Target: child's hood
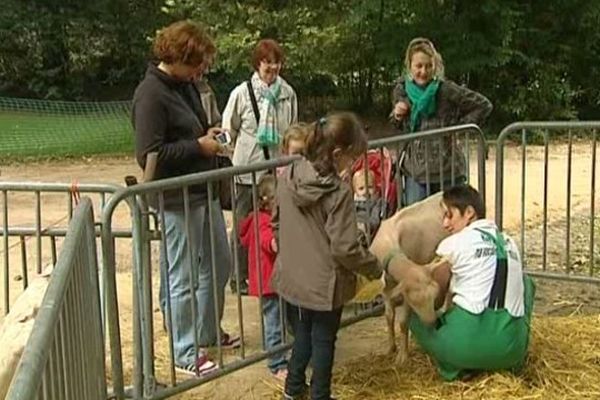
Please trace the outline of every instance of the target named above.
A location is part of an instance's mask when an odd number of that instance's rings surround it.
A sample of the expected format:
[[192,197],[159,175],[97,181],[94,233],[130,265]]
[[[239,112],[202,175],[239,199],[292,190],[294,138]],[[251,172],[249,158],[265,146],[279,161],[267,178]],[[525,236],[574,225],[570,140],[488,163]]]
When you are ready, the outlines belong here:
[[296,205],[300,207],[304,207],[309,206],[317,202],[324,196],[338,189],[341,182],[340,178],[334,175],[326,176],[319,175],[310,162],[305,159],[303,159],[292,164],[287,172],[285,183],[291,191],[293,200]]

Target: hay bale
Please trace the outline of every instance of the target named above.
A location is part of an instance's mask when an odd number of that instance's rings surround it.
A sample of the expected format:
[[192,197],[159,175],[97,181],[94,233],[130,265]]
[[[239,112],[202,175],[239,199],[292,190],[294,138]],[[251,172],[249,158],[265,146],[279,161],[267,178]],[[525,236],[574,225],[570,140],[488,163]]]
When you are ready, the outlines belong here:
[[[393,357],[373,354],[353,360],[334,371],[333,391],[339,400],[346,400],[447,399],[503,399],[596,399],[600,397],[600,316],[579,317],[537,317],[533,319],[532,337],[528,362],[524,371],[519,376],[508,373],[492,373],[482,374],[468,381],[445,383],[438,376],[431,359],[412,343],[409,358],[405,366],[397,368],[393,367]],[[280,399],[281,388],[274,388],[272,399]],[[384,332],[381,336],[385,341]]]

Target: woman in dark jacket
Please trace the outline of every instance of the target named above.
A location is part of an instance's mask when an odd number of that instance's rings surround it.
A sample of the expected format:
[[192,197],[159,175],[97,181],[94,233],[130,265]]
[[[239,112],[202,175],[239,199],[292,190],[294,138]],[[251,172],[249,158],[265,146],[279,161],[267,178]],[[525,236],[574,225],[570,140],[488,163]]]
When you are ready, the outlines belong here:
[[[423,38],[416,38],[411,41],[407,49],[405,59],[406,75],[400,78],[393,92],[393,101],[394,107],[390,116],[392,123],[404,133],[409,133],[470,123],[482,125],[492,110],[492,104],[486,97],[444,78],[444,67],[442,57],[436,50],[432,42]],[[414,140],[406,146],[401,166],[405,175],[404,206],[421,200],[433,193],[440,191],[442,187],[446,187],[466,181],[468,169],[464,152],[461,146],[446,137],[440,150],[439,140]],[[427,186],[429,181],[429,194]]]
[[[166,245],[161,247],[161,279],[168,278],[171,330],[176,370],[183,373],[201,375],[215,370],[218,366],[209,359],[204,348],[215,345],[219,336],[223,347],[239,347],[240,339],[223,332],[217,322],[222,320],[224,303],[224,289],[230,273],[230,261],[225,223],[218,196],[209,197],[206,183],[188,187],[188,211],[181,189],[167,190],[164,194],[164,217],[162,231]],[[145,76],[136,89],[133,100],[132,120],[135,130],[136,158],[141,168],[145,170],[148,154],[157,153],[157,160],[153,179],[157,180],[217,169],[216,155],[224,150],[215,137],[221,130],[210,126],[209,119],[202,103],[202,96],[193,82],[201,78],[213,60],[216,49],[211,39],[202,27],[190,21],[179,21],[159,31],[154,41],[153,50],[156,61],[149,64]],[[217,264],[216,275],[212,274],[211,261],[214,255]],[[161,296],[161,303],[167,303],[166,289]],[[215,297],[218,303],[218,314],[215,318]],[[209,202],[213,212],[213,218],[209,218]],[[212,231],[214,241],[213,248],[209,235]],[[216,297],[212,287],[216,287]]]

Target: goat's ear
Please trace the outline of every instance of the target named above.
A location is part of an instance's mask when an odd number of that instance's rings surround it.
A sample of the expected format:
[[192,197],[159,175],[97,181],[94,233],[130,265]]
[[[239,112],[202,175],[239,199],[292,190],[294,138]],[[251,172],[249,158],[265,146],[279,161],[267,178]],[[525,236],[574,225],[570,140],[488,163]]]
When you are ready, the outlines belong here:
[[438,284],[435,280],[432,280],[430,284],[428,286],[429,295],[430,295],[434,303],[435,303],[436,300],[440,293],[440,288]]

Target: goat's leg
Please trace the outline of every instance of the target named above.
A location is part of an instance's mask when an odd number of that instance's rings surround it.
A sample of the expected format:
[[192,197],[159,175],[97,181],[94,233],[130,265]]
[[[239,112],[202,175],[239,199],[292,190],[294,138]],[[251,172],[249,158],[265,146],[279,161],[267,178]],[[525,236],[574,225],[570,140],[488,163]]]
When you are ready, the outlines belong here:
[[408,324],[411,311],[408,305],[405,303],[400,306],[398,310],[399,330],[400,337],[399,340],[399,348],[394,362],[398,365],[401,365],[405,363],[408,357],[408,337],[409,335]]
[[384,293],[385,316],[386,318],[388,333],[388,354],[393,354],[396,352],[395,333],[395,307],[390,297],[389,297]]

